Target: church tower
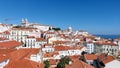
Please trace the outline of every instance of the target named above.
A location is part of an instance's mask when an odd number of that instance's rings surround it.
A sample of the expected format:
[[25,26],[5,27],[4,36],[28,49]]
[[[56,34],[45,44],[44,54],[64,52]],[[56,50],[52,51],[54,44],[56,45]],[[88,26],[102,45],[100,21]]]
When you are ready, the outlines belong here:
[[27,19],[28,18],[24,19],[22,17],[22,26],[24,27],[28,27],[29,23]]
[[70,32],[72,32],[72,27],[70,25],[68,28],[69,33]]

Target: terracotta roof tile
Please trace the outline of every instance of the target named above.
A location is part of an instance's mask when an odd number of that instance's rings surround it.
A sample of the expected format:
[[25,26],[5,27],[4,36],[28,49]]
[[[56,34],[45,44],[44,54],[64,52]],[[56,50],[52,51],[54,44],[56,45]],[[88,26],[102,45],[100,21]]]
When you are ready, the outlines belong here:
[[43,38],[36,38],[36,41],[47,41]]
[[85,38],[94,39],[95,39],[95,36],[88,36]]
[[55,47],[55,51],[60,51],[65,50],[69,50],[71,48],[68,46],[55,46],[54,49]]
[[120,55],[120,51],[119,50],[118,55]]
[[56,65],[57,61],[58,60],[53,59],[49,59],[50,63],[50,65]]
[[71,60],[74,59],[75,59],[79,60],[80,56],[81,55],[76,55],[72,56],[68,56]]
[[119,40],[120,40],[120,38],[116,38]]
[[53,47],[53,45],[51,44],[45,44],[41,47],[44,48],[49,47]]
[[41,62],[40,64],[36,62],[26,59],[21,59],[23,60],[11,61],[10,60],[9,64],[8,64],[3,68],[44,68],[44,66]]
[[[29,55],[36,54],[39,52],[39,49],[35,48],[31,49],[24,48],[26,49],[20,49],[12,52],[8,54],[10,60],[20,60],[25,58],[29,58],[31,56]],[[14,59],[15,58],[17,59]]]
[[45,53],[42,55],[46,58],[47,57],[53,57],[54,54],[52,53]]
[[29,36],[26,38],[36,38],[33,36]]
[[5,55],[7,54],[0,54],[0,62],[7,60],[9,58]]
[[94,68],[94,67],[82,61],[77,61],[75,62],[71,63],[73,64],[66,65],[66,67],[64,68]]
[[43,55],[45,58],[48,57],[53,57],[54,55],[58,55],[60,53],[56,52],[47,52],[43,53]]
[[5,34],[9,34],[11,33],[7,30],[7,31],[2,32]]
[[112,42],[109,42],[105,41],[107,42],[103,41],[98,41],[100,42],[95,42],[95,44],[107,45],[115,46],[119,46],[118,45]]
[[8,54],[12,52],[18,50],[16,49],[0,49],[0,54]]
[[99,59],[105,64],[111,61],[115,60],[116,59],[112,56],[110,56],[104,55],[106,56],[102,55],[102,58],[100,55]]
[[86,60],[94,60],[98,58],[98,56],[94,54],[85,54],[84,56]]
[[14,48],[21,45],[21,43],[16,41],[3,41],[5,42],[0,42],[0,49],[5,49]]

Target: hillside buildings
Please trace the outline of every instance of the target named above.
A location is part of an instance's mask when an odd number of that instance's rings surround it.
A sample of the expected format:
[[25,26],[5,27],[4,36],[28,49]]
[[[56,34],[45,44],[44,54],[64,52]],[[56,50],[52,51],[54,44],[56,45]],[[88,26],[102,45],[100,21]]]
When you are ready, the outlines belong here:
[[[101,67],[101,66],[107,68],[111,65],[115,63],[116,63],[117,66],[119,63],[116,58],[119,56],[120,44],[120,43],[119,39],[115,40],[111,40],[105,39],[98,37],[94,36],[90,34],[86,31],[82,30],[74,31],[73,32],[72,27],[68,27],[68,29],[64,30],[56,30],[52,28],[54,27],[47,25],[43,25],[34,23],[30,23],[27,19],[22,19],[21,26],[15,26],[4,24],[0,24],[0,68],[44,68],[44,65],[46,65],[42,63],[46,60],[48,60],[50,63],[50,68],[55,68],[60,59],[67,56],[68,57],[72,60],[70,64],[69,65],[65,65],[66,68],[74,67],[79,68],[79,67],[84,68],[96,68],[96,66]],[[96,63],[100,63],[101,61],[104,65],[103,66],[101,65],[96,64]],[[102,57],[101,59],[101,55],[103,55]],[[104,59],[107,58],[109,59]],[[107,60],[107,64],[106,62]]]

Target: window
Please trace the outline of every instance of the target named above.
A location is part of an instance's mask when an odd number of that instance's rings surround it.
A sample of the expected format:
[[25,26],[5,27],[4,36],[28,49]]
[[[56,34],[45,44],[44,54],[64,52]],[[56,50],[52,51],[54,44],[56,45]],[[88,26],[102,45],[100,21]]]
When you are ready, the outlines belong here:
[[108,52],[108,47],[107,50]]

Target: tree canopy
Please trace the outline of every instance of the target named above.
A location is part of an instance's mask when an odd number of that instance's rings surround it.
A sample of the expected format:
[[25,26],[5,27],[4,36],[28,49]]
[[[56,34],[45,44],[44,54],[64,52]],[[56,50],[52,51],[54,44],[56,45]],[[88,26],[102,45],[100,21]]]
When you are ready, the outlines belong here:
[[65,64],[69,64],[70,63],[68,62],[72,60],[68,57],[63,57],[63,59],[62,57],[57,65],[57,68],[65,68]]
[[51,28],[56,31],[62,30],[59,28]]
[[44,68],[49,68],[50,66],[50,62],[47,60],[45,60],[44,63],[45,67],[44,65]]

